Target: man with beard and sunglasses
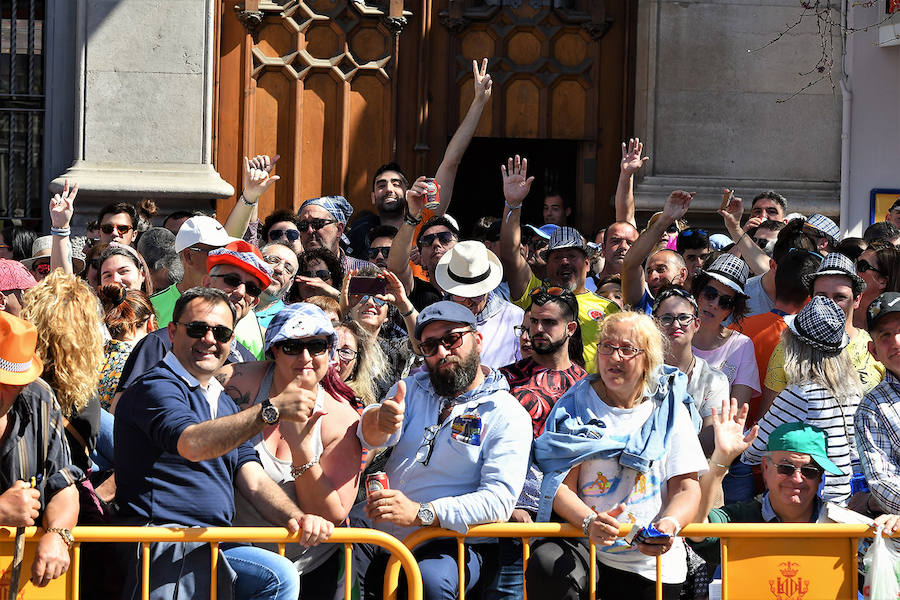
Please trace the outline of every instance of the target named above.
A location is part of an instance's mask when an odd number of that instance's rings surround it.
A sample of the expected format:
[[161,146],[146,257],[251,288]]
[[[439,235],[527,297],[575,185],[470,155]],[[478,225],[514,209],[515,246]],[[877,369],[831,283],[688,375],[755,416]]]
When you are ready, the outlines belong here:
[[[533,433],[535,439],[543,432],[545,420],[558,399],[576,382],[587,376],[585,369],[577,362],[582,360],[582,344],[577,320],[578,308],[577,299],[571,291],[556,287],[541,286],[531,292],[527,331],[531,342],[532,356],[499,369],[510,384],[510,391],[531,416]],[[499,543],[499,572],[491,587],[491,598],[521,598],[523,594],[521,541],[513,538],[500,538]],[[529,523],[534,521],[538,507],[542,474],[535,464],[531,463],[524,486],[510,521]]]
[[[365,447],[393,446],[393,451],[384,468],[391,488],[369,494],[364,514],[375,526],[400,539],[421,527],[441,527],[464,533],[475,524],[508,521],[524,483],[532,439],[530,417],[510,393],[506,379],[497,371],[481,365],[482,335],[475,330],[476,320],[469,308],[445,300],[426,307],[418,316],[414,332],[427,369],[398,383],[388,400],[365,409],[358,434]],[[455,598],[458,589],[457,542],[444,539],[427,543],[413,550],[421,569],[426,598]],[[363,598],[380,598],[387,553],[366,547],[354,553],[355,565],[362,576]],[[467,577],[464,587],[469,593],[484,574],[485,563],[496,550],[496,541],[473,540],[465,546]]]
[[[258,249],[244,241],[236,241],[223,248],[210,252],[208,260],[209,272],[203,280],[203,286],[223,291],[236,312],[236,323],[250,315],[259,328],[252,310],[259,301],[259,296],[272,282],[272,270]],[[162,359],[171,349],[171,342],[164,326],[147,335],[135,346],[123,367],[117,390],[117,397],[138,378]],[[256,356],[246,345],[239,341],[236,333],[226,358],[226,362],[244,362],[257,360]]]
[[[241,411],[214,376],[228,357],[236,317],[235,304],[223,291],[206,288],[191,288],[178,299],[167,332],[171,340],[171,351],[123,394],[117,406],[115,428],[115,466],[120,517],[127,523],[153,526],[230,527],[235,511],[234,494],[237,490],[270,523],[301,534],[300,543],[308,547],[329,538],[334,526],[322,517],[303,512],[265,472],[249,439],[282,420],[303,423],[309,421],[314,393],[293,382],[279,394]],[[203,543],[190,543],[178,548],[175,543],[164,542],[151,545],[150,598],[182,597],[208,597],[213,584],[220,590],[231,589],[236,599],[296,600],[299,593],[299,578],[292,561],[275,553],[246,544],[222,544],[218,550],[227,567],[219,567],[217,583],[209,581],[209,547]],[[140,585],[141,547],[135,543],[125,586],[126,593]]]

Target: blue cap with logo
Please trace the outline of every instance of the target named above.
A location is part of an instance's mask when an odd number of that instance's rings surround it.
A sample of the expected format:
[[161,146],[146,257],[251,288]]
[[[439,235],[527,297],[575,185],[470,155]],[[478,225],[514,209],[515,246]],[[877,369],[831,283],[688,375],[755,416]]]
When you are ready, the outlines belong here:
[[437,321],[443,321],[454,322],[468,325],[474,327],[476,323],[475,315],[466,307],[451,301],[440,301],[426,307],[423,311],[419,313],[416,323],[414,335],[417,340],[420,340],[422,332],[428,324]]

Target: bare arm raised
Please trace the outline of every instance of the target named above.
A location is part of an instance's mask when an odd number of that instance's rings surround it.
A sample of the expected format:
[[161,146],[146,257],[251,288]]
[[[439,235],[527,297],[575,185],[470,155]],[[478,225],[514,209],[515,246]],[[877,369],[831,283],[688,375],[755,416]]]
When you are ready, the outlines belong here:
[[633,176],[648,161],[650,157],[641,157],[643,150],[643,144],[639,138],[631,138],[628,143],[622,142],[622,158],[620,164],[620,173],[617,186],[615,200],[616,221],[627,222],[636,227],[635,214],[635,204],[633,192]]
[[527,288],[532,274],[531,269],[519,250],[521,242],[520,219],[522,205],[531,188],[534,177],[527,177],[527,159],[521,159],[518,154],[513,158],[509,158],[506,165],[500,166],[505,203],[500,235],[500,257],[509,285],[511,299],[519,299]]
[[224,227],[229,235],[239,238],[243,237],[250,222],[258,217],[258,201],[262,194],[281,177],[269,175],[281,156],[277,154],[271,158],[267,155],[259,155],[251,159],[243,157],[242,182],[242,193],[225,222]]

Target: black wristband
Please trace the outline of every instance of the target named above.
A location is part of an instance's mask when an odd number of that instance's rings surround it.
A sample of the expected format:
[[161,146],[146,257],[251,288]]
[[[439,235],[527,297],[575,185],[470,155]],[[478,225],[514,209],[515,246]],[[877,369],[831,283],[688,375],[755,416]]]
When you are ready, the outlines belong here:
[[413,217],[409,212],[408,207],[404,211],[403,221],[407,224],[414,227],[419,225],[422,221],[422,217],[417,218]]
[[402,318],[406,318],[410,316],[414,310],[414,307],[411,307],[409,311],[405,313],[401,313],[400,315]]

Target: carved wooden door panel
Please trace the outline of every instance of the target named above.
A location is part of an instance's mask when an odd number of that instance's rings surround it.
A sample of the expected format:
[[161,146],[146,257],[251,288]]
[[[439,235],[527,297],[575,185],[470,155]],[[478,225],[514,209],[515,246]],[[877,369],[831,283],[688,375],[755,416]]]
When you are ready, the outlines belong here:
[[[359,208],[369,204],[369,180],[376,167],[391,156],[394,140],[391,72],[395,61],[396,38],[392,27],[396,22],[379,9],[344,0],[286,0],[281,2],[249,0],[235,7],[233,0],[223,0],[219,8],[219,78],[216,123],[216,166],[221,175],[240,191],[241,157],[259,154],[281,154],[276,170],[281,180],[260,199],[260,215],[265,215],[276,209],[296,209],[305,199],[326,194],[343,194]],[[225,216],[236,198],[219,201],[218,214]],[[391,3],[399,15],[402,2]]]

